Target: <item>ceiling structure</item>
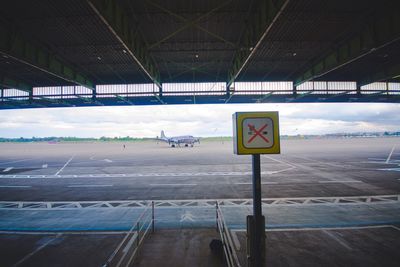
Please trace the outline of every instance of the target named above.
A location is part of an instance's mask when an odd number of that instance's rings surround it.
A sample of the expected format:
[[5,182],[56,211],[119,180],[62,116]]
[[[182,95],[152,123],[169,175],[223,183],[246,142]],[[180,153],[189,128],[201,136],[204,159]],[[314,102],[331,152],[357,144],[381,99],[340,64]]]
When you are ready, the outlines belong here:
[[[181,0],[44,0],[38,1],[20,0],[4,1],[0,13],[0,81],[1,95],[0,108],[16,108],[57,106],[155,104],[188,103],[188,94],[193,96],[192,103],[290,102],[359,101],[400,102],[400,93],[396,87],[392,90],[378,88],[367,96],[363,95],[361,86],[375,82],[397,82],[400,76],[400,21],[398,0],[351,0],[220,0],[185,1]],[[273,90],[252,91],[247,94],[237,94],[235,89],[240,82],[267,82],[271,81],[292,81],[294,86],[287,92],[278,94]],[[355,89],[342,92],[340,86],[330,93],[318,92],[313,88],[300,94],[296,87],[308,81],[356,81]],[[180,93],[176,89],[173,95],[163,88],[163,84],[174,83],[206,83],[225,83],[218,93],[199,94],[196,90]],[[99,99],[97,89],[100,85],[149,84],[155,85],[144,94],[132,90],[123,94],[118,90]],[[68,93],[38,94],[34,88],[72,86],[87,88],[83,93],[67,89]],[[6,93],[6,87],[26,92],[26,95]],[[330,96],[332,92],[338,93],[335,97]],[[226,97],[221,99],[221,91]]]

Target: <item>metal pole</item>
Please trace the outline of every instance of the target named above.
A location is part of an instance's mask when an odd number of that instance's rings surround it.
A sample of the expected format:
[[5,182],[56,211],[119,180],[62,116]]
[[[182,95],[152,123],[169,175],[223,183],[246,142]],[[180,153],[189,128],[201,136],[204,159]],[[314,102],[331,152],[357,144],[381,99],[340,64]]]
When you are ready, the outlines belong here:
[[218,228],[219,228],[218,225],[218,201],[216,201],[216,227],[217,233],[219,231]]
[[137,228],[137,248],[139,246],[140,240],[140,230],[139,226],[140,228],[140,224],[138,221],[136,226]]
[[254,266],[258,267],[263,266],[262,257],[262,251],[263,247],[262,242],[262,237],[265,233],[264,227],[262,223],[262,217],[261,194],[261,175],[260,158],[260,154],[252,154],[252,164],[253,176],[252,175],[253,182],[253,204],[254,224],[254,228],[252,240],[253,240]]
[[155,231],[155,229],[154,216],[155,218],[154,213],[154,201],[152,201],[152,233],[156,232]]

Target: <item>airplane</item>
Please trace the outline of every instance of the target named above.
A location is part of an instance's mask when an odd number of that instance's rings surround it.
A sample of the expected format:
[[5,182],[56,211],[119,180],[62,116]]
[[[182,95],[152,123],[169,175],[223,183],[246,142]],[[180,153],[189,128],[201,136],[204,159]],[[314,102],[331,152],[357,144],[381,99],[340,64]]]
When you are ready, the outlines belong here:
[[172,147],[180,146],[182,143],[186,147],[188,147],[190,145],[192,148],[196,142],[200,144],[200,138],[197,138],[190,135],[185,136],[167,137],[166,138],[165,134],[163,130],[161,132],[161,136],[159,139],[157,136],[157,140],[160,140],[166,142]]

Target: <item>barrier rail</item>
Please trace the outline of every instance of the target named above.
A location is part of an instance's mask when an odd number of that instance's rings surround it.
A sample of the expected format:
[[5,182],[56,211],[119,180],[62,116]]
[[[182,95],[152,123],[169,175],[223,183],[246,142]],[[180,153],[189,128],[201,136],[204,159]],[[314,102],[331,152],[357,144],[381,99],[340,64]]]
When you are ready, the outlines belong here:
[[223,243],[223,247],[226,261],[228,267],[241,267],[238,258],[231,234],[227,226],[221,209],[220,208],[218,201],[216,201],[216,219],[217,229],[220,235],[221,239]]
[[110,256],[107,261],[102,267],[112,267],[129,266],[133,261],[140,247],[151,226],[152,232],[154,232],[154,201],[146,206],[144,210],[120,243]]

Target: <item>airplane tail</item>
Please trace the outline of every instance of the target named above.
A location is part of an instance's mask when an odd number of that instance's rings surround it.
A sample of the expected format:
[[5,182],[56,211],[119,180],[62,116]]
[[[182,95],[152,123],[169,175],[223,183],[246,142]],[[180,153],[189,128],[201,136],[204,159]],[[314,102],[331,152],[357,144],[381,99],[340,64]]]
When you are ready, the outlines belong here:
[[166,137],[164,132],[162,129],[161,133],[161,137],[160,135],[161,139],[167,139],[167,137]]

